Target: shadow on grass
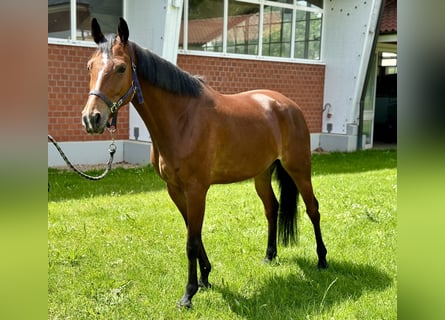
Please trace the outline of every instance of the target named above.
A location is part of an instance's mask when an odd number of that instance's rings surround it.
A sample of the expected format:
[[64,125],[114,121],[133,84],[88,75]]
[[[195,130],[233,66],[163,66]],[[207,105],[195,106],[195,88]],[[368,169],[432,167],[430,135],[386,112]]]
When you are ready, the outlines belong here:
[[323,271],[318,270],[314,262],[296,258],[296,262],[304,274],[290,274],[282,277],[276,276],[266,279],[259,292],[252,296],[246,297],[239,293],[231,290],[226,286],[214,289],[221,293],[233,312],[246,319],[286,319],[290,316],[294,319],[304,319],[309,315],[315,316],[323,313],[345,300],[357,300],[365,293],[373,291],[382,291],[393,283],[390,276],[374,267],[367,265],[358,265],[342,261],[331,261],[329,268]]
[[[151,165],[142,167],[126,169],[122,168],[118,168],[112,169],[104,179],[96,181],[92,181],[81,177],[72,171],[61,170],[48,168],[48,182],[50,189],[48,193],[48,201],[61,201],[71,199],[75,199],[90,198],[94,196],[127,194],[134,193],[144,193],[166,189],[166,185],[155,172]],[[102,173],[104,170],[92,170],[87,172],[90,175],[96,176]]]
[[[71,171],[52,169],[48,168],[48,181],[50,188],[48,195],[48,201],[58,201],[70,199],[76,199],[89,198],[93,196],[116,194],[143,193],[161,190],[166,190],[166,185],[156,173],[151,165],[142,167],[129,169],[119,168],[112,169],[108,175],[103,179],[98,181],[91,181],[83,178]],[[367,150],[348,153],[313,154],[312,159],[312,171],[314,176],[320,175],[361,172],[391,168],[396,168],[397,164],[397,150]],[[87,172],[91,175],[99,175],[103,171],[97,170]]]

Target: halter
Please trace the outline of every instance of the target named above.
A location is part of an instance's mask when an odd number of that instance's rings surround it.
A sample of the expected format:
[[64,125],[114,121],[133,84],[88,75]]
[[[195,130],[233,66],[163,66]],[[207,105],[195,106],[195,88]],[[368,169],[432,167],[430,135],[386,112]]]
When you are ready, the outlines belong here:
[[139,82],[137,77],[136,70],[136,66],[134,63],[134,55],[131,44],[132,43],[128,42],[130,54],[130,61],[132,68],[132,82],[129,89],[127,91],[122,97],[115,102],[113,102],[104,94],[98,90],[93,90],[89,92],[89,95],[94,95],[102,99],[109,108],[112,116],[111,124],[107,123],[107,127],[113,126],[116,127],[117,117],[118,110],[126,100],[130,97],[130,101],[132,100],[135,93],[137,93],[138,99],[139,104],[143,104],[144,100]]

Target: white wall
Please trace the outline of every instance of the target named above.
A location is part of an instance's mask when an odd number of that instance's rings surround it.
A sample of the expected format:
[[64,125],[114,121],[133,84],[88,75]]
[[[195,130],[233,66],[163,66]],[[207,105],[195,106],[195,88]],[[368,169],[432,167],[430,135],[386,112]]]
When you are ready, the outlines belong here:
[[[65,154],[69,161],[74,165],[83,164],[88,165],[92,165],[100,163],[106,163],[109,159],[109,153],[108,151],[111,141],[87,141],[83,142],[62,142],[58,143],[59,146]],[[48,144],[48,166],[65,166],[66,164],[56,148],[50,141]],[[115,141],[116,148],[116,152],[114,156],[114,162],[119,162],[123,161],[123,145],[122,141]]]
[[358,124],[360,99],[365,78],[380,7],[383,0],[335,0],[325,1],[324,29],[323,38],[323,59],[326,64],[324,96],[324,105],[330,103],[332,118],[327,117],[328,110],[323,111],[322,132],[327,132],[327,124],[332,123],[332,134],[347,134],[348,126]]
[[[129,27],[130,33],[130,40],[136,42],[140,45],[147,48],[173,63],[176,63],[183,0],[127,0],[124,5],[124,15]],[[143,141],[151,141],[148,130],[134,107],[130,105],[129,128],[129,135],[130,139],[135,139],[134,132],[134,127],[139,127],[139,135],[138,140]]]
[[[108,151],[111,141],[84,141],[82,142],[62,142],[58,143],[60,147],[70,162],[74,165],[89,165],[104,164],[108,162],[109,158],[109,153]],[[130,163],[144,165],[150,163],[150,149],[151,145],[149,143],[137,141],[127,141],[120,140],[115,141],[116,151],[113,159],[113,163],[116,163],[124,161]],[[50,141],[48,144],[48,167],[63,166],[68,166],[65,162],[54,145]]]

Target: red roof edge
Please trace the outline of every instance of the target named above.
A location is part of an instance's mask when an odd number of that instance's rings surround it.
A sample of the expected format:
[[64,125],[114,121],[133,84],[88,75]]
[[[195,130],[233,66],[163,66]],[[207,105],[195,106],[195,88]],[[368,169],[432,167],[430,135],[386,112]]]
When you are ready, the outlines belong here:
[[385,4],[381,18],[380,25],[380,34],[386,34],[397,33],[397,0],[385,0]]

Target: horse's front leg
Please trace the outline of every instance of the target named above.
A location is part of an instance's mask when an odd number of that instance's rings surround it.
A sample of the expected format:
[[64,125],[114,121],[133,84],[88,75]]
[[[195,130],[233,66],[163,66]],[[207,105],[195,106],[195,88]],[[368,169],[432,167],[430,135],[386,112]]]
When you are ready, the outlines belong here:
[[[200,287],[207,288],[212,287],[208,280],[208,277],[211,270],[211,265],[206,253],[204,246],[201,239],[199,254],[198,259],[201,273],[201,277],[198,283]],[[185,194],[182,189],[170,184],[167,184],[169,194],[171,198],[174,202],[180,212],[183,216],[186,227],[188,226],[187,219],[187,204]]]
[[200,253],[198,258],[201,274],[201,276],[199,280],[199,287],[206,288],[211,288],[211,285],[208,280],[208,277],[211,270],[211,265],[206,253],[204,246],[201,238],[201,242]]
[[210,263],[209,263],[202,243],[201,234],[205,209],[205,199],[208,188],[194,186],[185,191],[185,195],[187,210],[187,241],[186,250],[188,261],[188,279],[184,295],[178,303],[180,306],[187,307],[191,307],[191,300],[198,290],[199,286],[197,274],[197,261],[199,257],[201,265],[201,271],[202,275],[201,282],[203,285],[208,286],[208,274],[210,271]]

